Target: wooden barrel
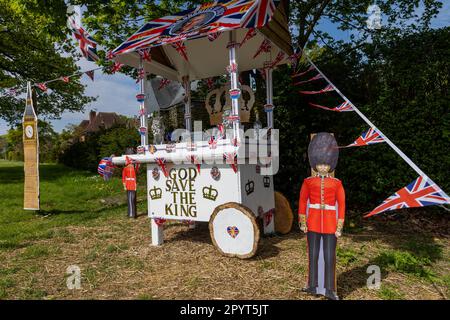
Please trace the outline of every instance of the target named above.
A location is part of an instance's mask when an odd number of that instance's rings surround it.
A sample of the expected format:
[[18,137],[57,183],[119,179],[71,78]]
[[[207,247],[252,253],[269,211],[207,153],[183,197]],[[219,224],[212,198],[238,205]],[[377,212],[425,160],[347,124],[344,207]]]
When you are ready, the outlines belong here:
[[282,234],[286,234],[290,232],[293,224],[294,216],[289,202],[283,194],[275,190],[275,205],[274,226],[276,232]]

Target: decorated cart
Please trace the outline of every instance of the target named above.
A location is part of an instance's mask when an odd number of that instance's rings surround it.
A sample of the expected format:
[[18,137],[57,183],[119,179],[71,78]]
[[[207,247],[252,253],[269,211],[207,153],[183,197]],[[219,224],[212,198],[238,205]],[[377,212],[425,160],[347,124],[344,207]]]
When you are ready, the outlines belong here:
[[[163,243],[163,223],[167,220],[186,220],[194,227],[196,222],[208,222],[213,243],[223,255],[245,258],[253,256],[257,249],[260,236],[260,223],[264,234],[274,233],[275,201],[273,175],[277,168],[277,147],[271,128],[273,128],[272,69],[287,62],[293,53],[287,19],[288,1],[250,0],[218,0],[180,13],[149,21],[120,46],[109,53],[109,58],[114,60],[116,64],[125,64],[139,69],[141,92],[136,96],[139,104],[141,143],[138,154],[126,155],[137,162],[147,164],[147,179],[148,215],[151,219],[152,243],[157,246]],[[174,81],[182,82],[185,92],[185,134],[181,134],[180,142],[164,143],[161,138],[157,143],[150,144],[148,140],[148,115],[153,115],[159,111],[154,105],[150,105],[145,83],[146,76],[152,74],[161,77],[162,84]],[[218,127],[208,136],[192,134],[190,89],[191,81],[219,76],[227,73],[230,79],[229,86],[209,93],[206,105],[211,122]],[[244,101],[242,91],[252,91],[239,83],[239,72],[256,69],[262,71],[266,84],[266,103],[264,107],[267,117],[267,129],[254,131],[251,135],[243,134],[242,123],[247,122],[254,99]],[[112,157],[113,165],[124,165],[126,156]],[[217,95],[216,101],[224,100],[225,104],[209,104],[211,95]],[[158,136],[158,123],[153,119],[153,135]]]

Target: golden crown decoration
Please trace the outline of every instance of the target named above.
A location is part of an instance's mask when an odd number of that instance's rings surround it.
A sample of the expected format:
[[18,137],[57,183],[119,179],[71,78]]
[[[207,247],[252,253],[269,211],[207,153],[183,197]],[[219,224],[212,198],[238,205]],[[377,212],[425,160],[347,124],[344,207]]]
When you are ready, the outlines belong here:
[[151,199],[154,200],[161,199],[162,195],[162,191],[161,188],[157,188],[156,185],[154,188],[150,189],[149,194]]
[[212,185],[208,186],[210,187],[206,187],[206,186],[202,189],[203,195],[204,198],[213,201],[215,201],[218,195],[218,191],[212,187]]
[[246,183],[245,188],[245,190],[247,195],[252,194],[250,193],[254,192],[254,181],[250,181],[250,180]]
[[[210,91],[207,95],[205,101],[205,108],[206,108],[210,118],[210,125],[217,125],[222,123],[222,119],[223,111],[231,108],[231,97],[229,93],[230,89],[230,85],[228,84],[221,87]],[[241,93],[238,99],[240,108],[239,116],[241,122],[250,122],[250,113],[253,106],[255,102],[255,96],[253,90],[249,86],[245,85],[240,86]],[[225,103],[223,104],[223,100]]]

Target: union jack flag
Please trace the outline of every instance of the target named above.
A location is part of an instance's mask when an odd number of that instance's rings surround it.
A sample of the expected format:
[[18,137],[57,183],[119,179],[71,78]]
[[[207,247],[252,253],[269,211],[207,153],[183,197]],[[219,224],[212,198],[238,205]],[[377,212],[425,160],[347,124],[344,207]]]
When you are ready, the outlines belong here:
[[257,35],[257,32],[255,28],[250,28],[247,32],[245,36],[241,42],[240,41],[239,47],[242,47],[244,43]]
[[187,50],[185,45],[184,42],[180,41],[172,43],[172,47],[176,49],[179,54],[187,61],[188,61]]
[[158,90],[160,90],[167,86],[169,84],[170,84],[171,81],[165,78],[162,78],[160,82],[160,84],[158,88]]
[[37,85],[39,89],[43,91],[43,92],[47,92],[48,89],[45,83],[38,83]]
[[237,165],[237,156],[236,152],[227,152],[223,154],[223,157],[227,164],[229,164],[232,168],[235,173],[237,173],[238,168]]
[[79,43],[80,50],[85,58],[89,61],[96,61],[100,58],[97,55],[97,44],[89,34],[80,26],[76,23],[74,19],[70,19],[72,29],[74,36]]
[[260,28],[267,24],[270,20],[276,8],[275,4],[273,0],[260,0],[255,2],[248,12],[245,15],[241,24],[241,26],[246,28],[251,27],[255,27]]
[[405,208],[420,207],[450,203],[450,198],[441,188],[425,177],[419,176],[416,180],[412,182],[407,186],[401,189],[385,200],[377,207],[364,217],[369,217],[385,211],[390,211]]
[[219,38],[219,36],[223,33],[219,31],[218,32],[212,33],[207,36],[209,40],[210,41],[212,42],[218,38]]
[[112,60],[115,56],[115,55],[112,51],[108,51],[106,55],[106,59],[108,60]]
[[[181,40],[186,40],[204,37],[213,34],[243,27],[248,28],[260,28],[269,21],[275,10],[275,4],[279,1],[269,0],[217,0],[210,3],[200,4],[194,8],[150,21],[140,28],[140,29],[112,52],[116,55],[134,51],[144,47],[153,47]],[[178,31],[184,22],[189,20],[189,18],[207,11],[215,13],[215,17],[206,24],[200,28],[194,29],[188,33],[183,34]]]
[[93,82],[94,80],[95,71],[93,70],[89,70],[91,71],[86,71],[85,73]]
[[168,177],[168,174],[166,166],[166,162],[165,158],[156,158],[156,162],[161,169],[165,177]]
[[308,95],[319,94],[328,92],[333,91],[335,90],[333,86],[331,85],[327,85],[324,89],[317,91],[298,91],[302,94]]
[[277,55],[275,59],[271,64],[270,67],[273,68],[279,63],[282,61],[285,56],[285,53],[281,51],[277,54]]
[[141,58],[146,61],[150,62],[152,61],[151,54],[151,48],[145,48],[138,51],[138,52]]
[[136,82],[137,83],[138,83],[145,78],[145,70],[144,68],[140,68],[138,71],[138,76]]
[[110,157],[107,157],[100,160],[98,167],[98,172],[100,176],[102,176],[105,181],[109,180],[113,174],[114,167],[112,163],[112,161]]
[[115,62],[113,66],[111,68],[111,73],[113,73],[113,74],[119,71],[120,71],[123,66],[123,64],[118,62]]
[[293,78],[302,76],[308,73],[313,70],[314,70],[316,69],[312,66],[310,66],[307,70],[302,72],[293,74],[291,77]]
[[289,62],[293,68],[295,70],[298,64],[298,62],[302,55],[301,52],[297,52],[299,53],[295,53],[288,57]]
[[320,74],[317,74],[317,75],[307,80],[301,81],[294,83],[294,86],[302,85],[303,84],[318,80],[323,78],[324,77]]
[[370,128],[369,130],[365,132],[359,137],[351,144],[346,147],[361,146],[365,146],[378,143],[385,142],[384,138],[383,138],[375,128]]
[[311,106],[327,110],[329,111],[342,112],[354,111],[354,110],[350,103],[346,101],[345,102],[334,108],[331,108],[327,107],[312,103],[309,103]]
[[268,39],[264,39],[259,48],[253,57],[254,58],[256,58],[260,53],[265,52],[270,52],[271,48],[271,43]]
[[261,76],[263,80],[266,80],[266,69],[264,68],[262,69],[258,69],[258,72],[259,70]]

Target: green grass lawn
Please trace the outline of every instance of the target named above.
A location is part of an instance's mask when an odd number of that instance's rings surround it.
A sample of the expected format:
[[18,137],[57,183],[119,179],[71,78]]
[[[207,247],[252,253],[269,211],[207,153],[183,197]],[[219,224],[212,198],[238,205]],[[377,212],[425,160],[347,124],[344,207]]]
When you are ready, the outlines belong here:
[[[91,172],[75,171],[61,165],[51,164],[40,164],[40,200],[41,208],[39,212],[23,210],[23,163],[0,160],[0,248],[14,248],[26,246],[30,241],[46,238],[51,238],[55,228],[70,225],[99,223],[112,216],[123,212],[125,198],[120,178],[113,178],[106,184],[99,175]],[[145,195],[144,187],[139,190]],[[119,200],[123,205],[117,205]]]
[[[318,299],[302,294],[298,289],[305,285],[308,270],[305,237],[296,229],[287,235],[262,238],[257,255],[249,260],[231,259],[220,255],[211,243],[207,224],[200,224],[194,231],[179,222],[165,225],[165,243],[159,247],[151,246],[150,224],[146,215],[145,172],[139,176],[138,219],[127,219],[126,214],[126,198],[119,177],[105,182],[95,173],[73,170],[57,164],[44,164],[40,165],[41,191],[41,211],[23,211],[23,163],[0,161],[0,299],[267,299]],[[337,261],[337,274],[338,292],[343,299],[446,299],[450,291],[450,245],[447,214],[434,216],[424,211],[418,216],[433,220],[426,222],[410,219],[412,212],[407,210],[404,220],[378,219],[346,222],[344,237],[338,240]],[[378,291],[366,288],[367,269],[369,265],[378,265],[382,271],[382,286]],[[79,266],[82,274],[82,289],[70,290],[66,286],[67,268],[73,265]]]

